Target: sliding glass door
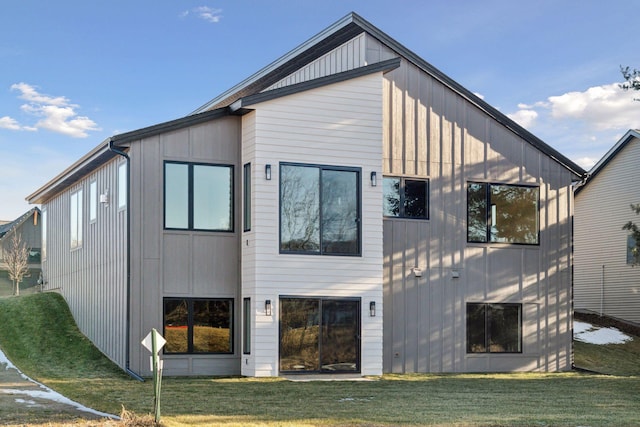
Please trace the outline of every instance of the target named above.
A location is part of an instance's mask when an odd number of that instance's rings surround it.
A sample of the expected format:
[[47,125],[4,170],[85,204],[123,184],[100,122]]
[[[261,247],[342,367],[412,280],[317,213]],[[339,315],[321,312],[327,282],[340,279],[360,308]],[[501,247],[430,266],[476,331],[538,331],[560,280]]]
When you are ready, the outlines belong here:
[[360,299],[312,298],[282,297],[280,301],[280,371],[284,373],[291,372],[360,372]]

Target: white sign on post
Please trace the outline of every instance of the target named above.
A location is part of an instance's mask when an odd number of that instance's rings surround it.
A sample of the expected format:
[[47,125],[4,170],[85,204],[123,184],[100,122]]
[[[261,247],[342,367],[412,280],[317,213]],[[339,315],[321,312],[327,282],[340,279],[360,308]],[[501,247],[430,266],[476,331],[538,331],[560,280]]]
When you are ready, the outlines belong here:
[[157,330],[153,329],[142,341],[141,343],[149,352],[153,353],[153,339],[152,335],[155,334],[156,348],[156,355],[166,343],[166,340],[162,336]]

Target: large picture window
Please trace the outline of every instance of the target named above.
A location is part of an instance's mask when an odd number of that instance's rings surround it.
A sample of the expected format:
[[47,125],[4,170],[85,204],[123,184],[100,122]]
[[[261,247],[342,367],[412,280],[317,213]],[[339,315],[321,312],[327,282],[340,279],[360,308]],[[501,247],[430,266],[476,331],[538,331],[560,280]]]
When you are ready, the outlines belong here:
[[531,244],[535,245],[539,244],[539,187],[499,184],[479,183],[469,182],[467,192],[467,237],[469,242],[494,243]]
[[233,299],[199,299],[177,298],[164,298],[164,337],[167,341],[164,349],[164,353],[233,353],[232,319]]
[[70,243],[71,249],[82,247],[83,235],[83,193],[82,189],[80,189],[70,195]]
[[227,165],[215,165],[169,162],[165,162],[165,169],[164,220],[166,229],[200,230],[215,231],[233,231],[233,166]]
[[522,304],[467,303],[467,353],[520,353],[522,349]]
[[280,164],[280,251],[286,253],[299,253],[333,255],[360,255],[360,170],[355,168],[347,168],[323,166]]
[[428,196],[429,182],[425,179],[420,179],[397,177],[383,177],[383,212],[384,216],[391,217],[422,219],[429,219],[429,207]]

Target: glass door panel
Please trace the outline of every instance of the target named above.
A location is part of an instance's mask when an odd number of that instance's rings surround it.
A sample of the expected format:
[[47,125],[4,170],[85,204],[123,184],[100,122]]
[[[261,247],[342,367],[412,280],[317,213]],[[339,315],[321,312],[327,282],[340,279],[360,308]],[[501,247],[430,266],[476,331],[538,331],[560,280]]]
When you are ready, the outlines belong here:
[[359,345],[360,339],[359,332],[359,302],[351,300],[323,300],[322,305],[321,366],[322,371],[347,372],[359,372]]
[[319,370],[319,338],[320,300],[295,298],[282,298],[280,304],[280,371],[310,371]]

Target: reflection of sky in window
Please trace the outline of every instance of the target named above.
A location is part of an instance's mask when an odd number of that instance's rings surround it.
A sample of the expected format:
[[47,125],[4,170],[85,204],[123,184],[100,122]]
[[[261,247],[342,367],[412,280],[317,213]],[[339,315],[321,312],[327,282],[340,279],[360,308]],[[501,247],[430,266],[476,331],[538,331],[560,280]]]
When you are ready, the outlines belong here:
[[165,226],[168,228],[188,228],[188,165],[184,164],[173,164],[167,163],[165,166]]
[[193,170],[194,176],[194,188],[193,192],[194,208],[194,229],[230,230],[231,218],[231,168],[225,167],[195,165]]

